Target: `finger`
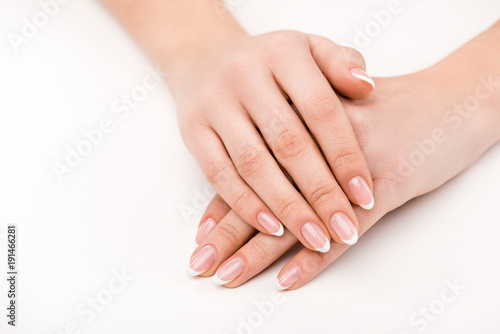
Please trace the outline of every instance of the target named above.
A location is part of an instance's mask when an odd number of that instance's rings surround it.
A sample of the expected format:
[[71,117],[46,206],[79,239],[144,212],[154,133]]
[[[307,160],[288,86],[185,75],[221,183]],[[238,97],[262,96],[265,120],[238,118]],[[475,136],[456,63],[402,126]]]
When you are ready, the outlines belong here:
[[351,245],[339,244],[334,244],[328,253],[322,253],[312,252],[304,248],[281,270],[277,277],[275,287],[279,290],[291,290],[296,289],[305,284],[325,269],[328,265],[334,261],[348,249]]
[[303,119],[318,142],[338,182],[351,202],[359,205],[366,209],[370,209],[374,206],[371,176],[364,157],[355,136],[349,119],[340,101],[313,60],[308,61],[306,56],[297,52],[295,62],[301,65],[295,67],[293,71],[279,66],[275,69],[278,82],[294,103]]
[[308,37],[310,44],[311,53],[318,66],[335,90],[339,93],[347,97],[355,99],[366,99],[375,88],[375,84],[372,78],[366,72],[366,66],[365,61],[360,52],[350,47],[345,46],[341,46],[328,39],[321,36],[309,34]]
[[[327,251],[329,247],[329,241],[328,232],[314,211],[300,193],[294,188],[269,152],[259,134],[249,119],[245,120],[238,118],[227,117],[224,121],[214,125],[214,129],[220,134],[221,138],[225,138],[224,144],[241,177],[269,207],[282,223],[308,248],[323,251]],[[297,119],[293,127],[302,128],[304,137],[308,137],[311,142],[309,146],[311,155],[316,155],[316,159],[312,158],[301,163],[306,166],[294,165],[284,167],[300,170],[307,169],[302,173],[294,175],[304,179],[308,177],[307,172],[313,169],[311,165],[317,166],[316,171],[322,170],[327,182],[335,183],[334,178],[302,124],[298,121],[296,116],[283,98],[281,98],[284,105],[289,108],[289,118]],[[274,94],[281,95],[277,88]],[[238,214],[238,208],[232,207]],[[234,131],[235,127],[239,131]]]
[[260,231],[264,233],[279,236],[283,234],[283,227],[279,221],[272,212],[239,175],[221,140],[212,129],[198,129],[199,137],[205,140],[194,143],[186,143],[195,157],[203,172],[214,189],[225,201],[229,206],[235,210],[240,217]]
[[[250,279],[258,274],[270,265],[296,244],[298,240],[286,229],[284,234],[281,238],[277,239],[261,233],[257,234],[218,267],[216,273],[213,278],[216,284],[223,285],[227,287],[236,287],[242,285]],[[305,248],[298,253],[280,272],[275,285],[277,289],[281,290],[298,288],[310,280],[318,274],[350,247],[349,245],[334,244],[329,252],[325,253],[320,253],[309,250]],[[382,214],[382,209],[377,212],[369,212],[357,210],[362,220],[361,229],[364,232],[371,227]]]
[[[260,191],[252,185],[257,194],[265,201],[283,223],[306,247],[324,252],[328,251],[330,235],[337,242],[353,244],[357,241],[357,219],[352,209],[351,204],[338,184],[327,163],[305,127],[290,106],[277,86],[262,84],[270,80],[261,79],[259,87],[252,87],[251,91],[259,93],[259,99],[245,97],[242,102],[261,131],[266,141],[277,159],[289,174],[309,204],[279,194],[288,194],[279,189],[264,185],[266,192]],[[311,206],[321,221],[319,221],[309,214]],[[271,197],[267,195],[278,189],[278,195]],[[266,175],[265,171],[259,175]]]
[[[312,252],[304,248],[293,257],[281,270],[277,277],[276,288],[280,290],[292,290],[301,287],[319,274],[330,264],[342,255],[345,251],[351,247],[350,245],[340,244],[333,244],[329,252],[323,253]],[[360,220],[360,235],[362,235],[378,221],[382,217],[384,212],[381,207],[376,210],[368,212],[360,209],[356,210]]]
[[214,274],[217,267],[226,259],[230,256],[251,238],[255,234],[256,230],[244,221],[232,210],[216,225],[212,232],[207,236],[195,250],[191,256],[189,268],[189,273],[193,276],[201,275],[202,276],[210,276]]
[[207,208],[204,213],[200,222],[195,240],[198,245],[202,242],[205,237],[216,227],[217,223],[224,218],[231,209],[227,204],[220,196],[221,195],[216,194],[210,202]]
[[297,243],[297,240],[290,231],[286,230],[283,236],[279,239],[260,233],[256,235],[250,240],[233,255],[219,266],[216,273],[213,277],[214,282],[219,285],[224,285],[227,287],[236,287],[241,285],[266,268],[280,257],[295,244]]

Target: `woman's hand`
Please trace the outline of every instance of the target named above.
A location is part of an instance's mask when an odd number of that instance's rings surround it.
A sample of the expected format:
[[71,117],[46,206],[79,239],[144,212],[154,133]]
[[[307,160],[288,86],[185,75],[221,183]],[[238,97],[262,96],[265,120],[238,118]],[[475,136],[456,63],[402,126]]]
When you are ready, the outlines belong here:
[[[426,71],[402,77],[376,80],[377,90],[365,101],[342,100],[373,176],[375,195],[379,200],[373,211],[354,209],[359,218],[361,235],[385,214],[413,198],[433,190],[465,169],[489,147],[500,140],[500,63],[494,54],[500,55],[500,46],[492,47],[492,43],[500,37],[500,25],[497,25],[436,66]],[[190,265],[205,276],[214,275],[215,282],[230,287],[239,286],[268,266],[293,246],[297,240],[288,231],[279,239],[260,233],[255,233],[217,194],[202,217],[202,222],[209,218],[213,219],[213,225],[208,228],[201,223],[197,238],[200,244],[193,254]],[[282,289],[295,289],[309,281],[350,247],[348,245],[334,244],[328,253],[322,254],[303,248],[278,274],[277,288]],[[476,66],[471,65],[469,57],[476,60]]]
[[[263,233],[281,236],[284,230],[280,222],[309,249],[328,252],[330,236],[339,243],[353,244],[357,241],[359,226],[350,201],[371,210],[373,202],[371,177],[364,158],[344,109],[331,86],[344,95],[359,99],[366,98],[374,87],[371,80],[364,72],[365,65],[362,56],[353,49],[340,46],[324,38],[291,31],[282,31],[254,37],[243,34],[207,47],[196,60],[191,60],[189,68],[181,67],[175,70],[174,90],[179,112],[179,124],[184,141],[213,187],[239,217]],[[291,101],[301,113],[302,121],[290,106]],[[281,167],[291,176],[298,190],[290,182]],[[314,140],[323,148],[321,153]]]
[[[290,31],[275,32],[253,37],[247,35],[239,24],[227,13],[221,16],[222,1],[174,0],[100,0],[126,27],[146,51],[168,74],[165,78],[178,105],[179,123],[183,139],[214,188],[241,217],[261,232],[278,236],[282,235],[284,230],[281,221],[308,249],[326,252],[330,247],[330,237],[341,243],[354,244],[358,237],[358,223],[349,201],[370,210],[374,205],[371,176],[342,105],[332,89],[348,97],[359,99],[366,98],[374,88],[373,80],[366,74],[364,60],[358,52],[350,48],[340,46],[322,37]],[[302,119],[297,116],[290,106],[291,102],[299,109]],[[290,184],[284,170],[291,176],[298,189]],[[323,156],[315,142],[323,148]]]

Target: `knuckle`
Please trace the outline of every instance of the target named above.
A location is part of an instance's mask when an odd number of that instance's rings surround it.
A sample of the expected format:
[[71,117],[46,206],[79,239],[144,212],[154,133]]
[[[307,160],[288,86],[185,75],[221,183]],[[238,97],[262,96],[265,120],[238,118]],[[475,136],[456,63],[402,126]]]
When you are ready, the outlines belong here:
[[260,172],[263,170],[264,163],[264,159],[263,154],[256,149],[250,146],[244,146],[238,153],[235,162],[239,171],[241,176],[245,178],[246,177],[256,176]]
[[270,106],[269,110],[269,114],[267,115],[266,120],[260,127],[259,125],[259,130],[264,137],[269,136],[273,136],[277,133],[279,133],[285,129],[292,126],[290,119],[290,117],[295,115],[290,113],[289,106],[282,105],[278,106],[276,105],[274,106]]
[[370,115],[369,115],[361,110],[356,108],[350,108],[348,116],[351,123],[354,130],[357,129],[364,129],[371,125],[370,121],[371,123]]
[[239,231],[233,226],[229,224],[219,224],[217,227],[217,231],[219,236],[228,246],[232,246],[236,247],[240,245]]
[[279,200],[278,201],[276,214],[277,212],[278,218],[282,221],[287,221],[291,218],[295,216],[296,216],[299,211],[300,205],[299,206],[298,200],[287,198],[286,197]]
[[212,184],[220,184],[225,182],[228,178],[228,173],[226,165],[223,161],[213,158],[208,158],[203,165],[204,167],[205,174],[208,180]]
[[305,112],[310,119],[316,121],[324,121],[335,117],[339,110],[339,109],[331,95],[331,94],[324,92],[319,92],[312,95],[307,99]]
[[337,173],[341,174],[342,172],[360,168],[361,164],[360,158],[356,151],[349,149],[339,149],[335,158],[332,165],[332,169]]
[[233,204],[233,209],[240,212],[246,210],[244,209],[248,208],[252,200],[252,194],[247,191],[242,191],[236,195]]
[[214,205],[214,207],[221,209],[219,210],[224,210],[228,213],[231,209],[228,204],[224,201],[220,195],[216,194],[213,198],[212,201]]
[[270,249],[268,245],[262,240],[258,239],[254,239],[249,245],[251,248],[250,250],[251,254],[255,255],[260,260],[264,260],[268,257],[270,253]]
[[286,128],[279,132],[275,143],[275,147],[274,151],[280,158],[285,159],[294,158],[302,154],[305,150],[307,146],[307,140],[300,130],[292,128]]
[[339,188],[330,182],[326,182],[316,187],[314,191],[310,194],[309,201],[312,207],[318,207],[325,203],[332,202],[333,204],[332,198],[332,194]]

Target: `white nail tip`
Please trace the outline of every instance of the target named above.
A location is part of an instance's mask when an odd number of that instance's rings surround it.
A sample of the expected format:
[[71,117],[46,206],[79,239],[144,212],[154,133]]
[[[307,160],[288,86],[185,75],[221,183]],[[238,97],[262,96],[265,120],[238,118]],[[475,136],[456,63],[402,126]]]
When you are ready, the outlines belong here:
[[366,210],[371,210],[374,206],[374,199],[373,196],[371,202],[367,205],[363,205],[359,204],[359,206]]
[[358,240],[358,234],[357,230],[355,230],[355,234],[351,239],[347,240],[342,240],[345,244],[352,245],[354,245]]
[[278,236],[282,236],[284,233],[284,229],[282,224],[280,224],[280,227],[279,232],[278,230],[275,234],[274,232],[273,235]]
[[318,251],[324,253],[328,252],[330,249],[330,243],[327,239],[326,242],[324,246],[320,248],[317,248]]
[[352,75],[359,79],[360,79],[372,85],[373,89],[375,89],[375,82],[369,77],[363,75],[352,73]]
[[196,271],[194,270],[190,267],[188,267],[188,270],[187,270],[189,274],[189,275],[193,276],[197,276],[205,272],[206,271]]
[[216,272],[212,278],[215,283],[215,284],[220,285],[224,285],[232,281],[225,281],[221,280],[218,276]]
[[288,288],[290,287],[288,286],[289,287],[284,287],[280,285],[278,279],[275,284],[275,288],[280,291],[283,291],[287,289]]

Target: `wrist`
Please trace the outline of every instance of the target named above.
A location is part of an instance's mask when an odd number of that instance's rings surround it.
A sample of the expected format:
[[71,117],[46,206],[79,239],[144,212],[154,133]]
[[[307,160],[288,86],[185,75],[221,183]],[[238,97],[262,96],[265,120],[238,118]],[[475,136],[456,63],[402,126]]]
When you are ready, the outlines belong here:
[[194,33],[189,36],[185,36],[177,45],[166,52],[162,53],[158,59],[160,66],[169,74],[167,83],[174,92],[184,83],[193,80],[200,76],[204,75],[208,70],[205,65],[210,63],[216,59],[221,58],[231,44],[240,39],[250,37],[247,33],[242,30],[232,29],[222,29],[219,33],[215,32],[200,34]]
[[196,91],[196,86],[201,82],[206,82],[213,71],[216,65],[235,49],[235,47],[251,37],[245,31],[236,29],[226,29],[218,34],[214,34],[212,38],[199,38],[199,36],[195,36],[186,43],[182,43],[175,51],[162,57],[159,61],[161,68],[169,74],[165,79],[178,105],[179,105],[184,97],[190,98],[190,94],[193,90]]
[[[409,181],[413,181],[415,191],[411,197],[415,197],[426,193],[438,187],[448,180],[461,173],[480,157],[487,149],[500,140],[500,99],[500,76],[492,74],[484,75],[463,75],[455,66],[451,72],[448,64],[440,64],[423,71],[402,77],[398,82],[401,87],[398,94],[401,101],[416,101],[417,107],[406,106],[421,115],[412,119],[419,131],[415,133],[413,141],[405,157],[409,161],[415,160],[415,173]],[[419,162],[423,156],[423,164],[419,166]],[[442,161],[445,156],[447,161]]]
[[[168,75],[166,80],[174,95],[183,82],[189,81],[197,75],[201,75],[208,70],[203,68],[203,64],[210,61],[232,41],[242,37],[248,37],[248,35],[238,22],[231,16],[222,2],[218,0],[207,1],[189,0],[182,1],[191,3],[188,9],[182,4],[182,10],[178,9],[180,17],[175,20],[175,33],[170,29],[166,29],[162,32],[156,32],[156,36],[150,35],[154,40],[149,42],[158,50],[153,56],[155,60]],[[188,13],[181,14],[187,9]]]
[[[381,113],[378,109],[399,110],[398,114],[392,115],[394,124],[401,124],[392,136],[396,139],[400,136],[398,132],[406,133],[402,136],[410,140],[396,146],[400,149],[393,152],[400,182],[397,188],[403,193],[398,193],[398,197],[404,201],[419,196],[435,189],[467,168],[488,148],[498,140],[498,113],[491,112],[494,100],[498,98],[497,93],[490,94],[485,98],[473,100],[477,85],[475,81],[469,82],[461,81],[449,74],[445,68],[438,64],[432,68],[419,72],[395,78],[376,79],[377,89],[371,98],[376,113]],[[496,115],[496,132],[492,120]]]
[[212,48],[226,40],[247,34],[244,30],[226,9],[221,0],[189,0],[169,1],[147,0],[100,0],[108,9],[126,28],[138,43],[156,64],[161,67],[162,71],[168,73],[166,77],[167,83],[176,83],[176,77],[182,78],[199,59],[205,58]]

